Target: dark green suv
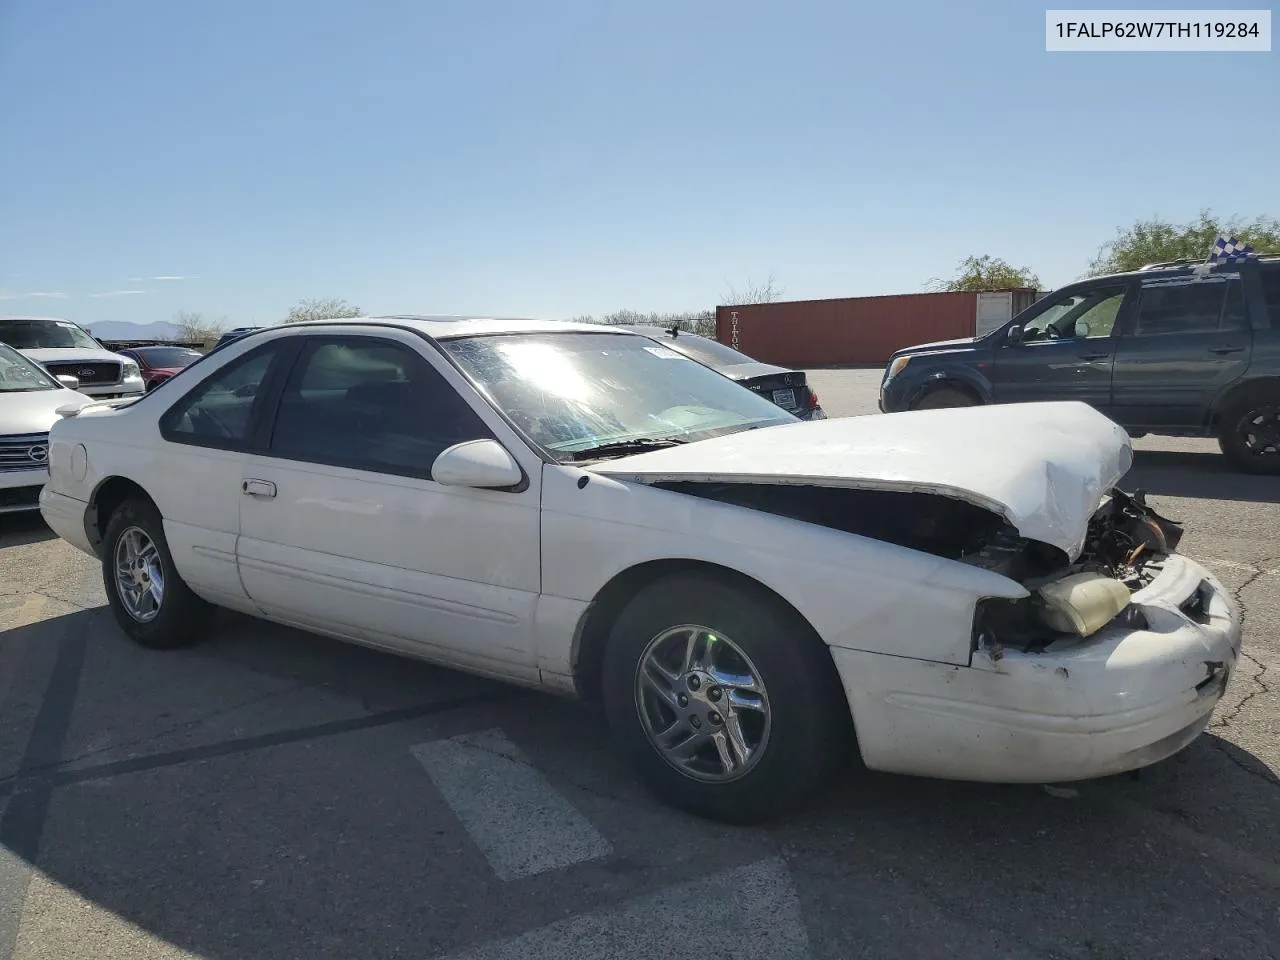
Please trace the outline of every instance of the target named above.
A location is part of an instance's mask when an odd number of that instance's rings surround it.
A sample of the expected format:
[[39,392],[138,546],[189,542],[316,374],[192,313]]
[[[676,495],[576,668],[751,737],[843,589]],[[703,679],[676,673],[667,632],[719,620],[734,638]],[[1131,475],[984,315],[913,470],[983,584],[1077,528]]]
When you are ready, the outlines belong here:
[[1183,261],[1151,265],[1137,272],[1097,277],[1070,285],[1046,296],[997,329],[979,338],[915,346],[895,352],[886,368],[879,396],[883,412],[989,403],[1065,400],[1086,401],[1126,428],[1133,435],[1214,436],[1236,467],[1254,473],[1280,474],[1280,255],[1201,265]]

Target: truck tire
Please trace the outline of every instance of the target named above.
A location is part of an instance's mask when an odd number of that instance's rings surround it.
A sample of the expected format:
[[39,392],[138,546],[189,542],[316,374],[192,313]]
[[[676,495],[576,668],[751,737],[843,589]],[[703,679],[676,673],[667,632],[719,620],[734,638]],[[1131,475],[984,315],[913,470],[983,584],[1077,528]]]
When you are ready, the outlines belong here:
[[912,404],[911,410],[920,410],[963,407],[977,405],[981,402],[970,392],[961,388],[949,386],[940,386],[928,390]]
[[1220,449],[1234,467],[1244,472],[1266,475],[1280,475],[1280,385],[1262,384],[1256,388],[1243,390],[1239,396],[1228,401],[1219,416],[1218,437]]

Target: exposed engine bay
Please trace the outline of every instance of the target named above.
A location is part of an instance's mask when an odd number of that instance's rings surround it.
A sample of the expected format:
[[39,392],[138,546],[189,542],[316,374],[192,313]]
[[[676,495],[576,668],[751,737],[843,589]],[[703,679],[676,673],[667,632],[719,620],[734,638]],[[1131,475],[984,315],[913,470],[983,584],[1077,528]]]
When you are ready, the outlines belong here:
[[1183,534],[1181,526],[1151,510],[1141,492],[1130,494],[1114,489],[1106,495],[1090,520],[1083,550],[1074,560],[1057,547],[1023,537],[1002,516],[963,501],[936,494],[793,485],[673,481],[654,484],[664,489],[736,505],[876,539],[987,569],[1025,585],[1032,595],[1021,600],[984,600],[979,602],[974,631],[976,646],[998,651],[1006,645],[1033,652],[1065,637],[1086,637],[1119,618],[1141,629],[1141,611],[1128,605],[1128,596],[1154,580],[1166,555],[1175,550]]

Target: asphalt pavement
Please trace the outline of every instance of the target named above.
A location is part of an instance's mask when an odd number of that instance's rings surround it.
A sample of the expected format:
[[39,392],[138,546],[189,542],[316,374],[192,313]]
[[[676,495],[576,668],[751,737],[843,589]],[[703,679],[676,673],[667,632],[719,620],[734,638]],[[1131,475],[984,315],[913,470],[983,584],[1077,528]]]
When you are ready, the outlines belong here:
[[[1212,442],[1143,439],[1129,484],[1147,489],[1157,509],[1187,524],[1184,551],[1208,564],[1236,594],[1246,613],[1246,656],[1208,733],[1174,759],[1140,773],[1054,789],[948,783],[851,771],[798,815],[767,827],[733,828],[694,819],[653,801],[613,750],[600,717],[574,704],[224,613],[208,643],[181,652],[148,652],[128,643],[107,614],[97,565],[50,536],[37,519],[0,521],[0,960],[203,958],[685,958],[1148,958],[1266,958],[1280,954],[1280,693],[1272,681],[1280,663],[1280,483],[1227,472]],[[874,414],[878,371],[812,371],[823,404],[831,415]]]

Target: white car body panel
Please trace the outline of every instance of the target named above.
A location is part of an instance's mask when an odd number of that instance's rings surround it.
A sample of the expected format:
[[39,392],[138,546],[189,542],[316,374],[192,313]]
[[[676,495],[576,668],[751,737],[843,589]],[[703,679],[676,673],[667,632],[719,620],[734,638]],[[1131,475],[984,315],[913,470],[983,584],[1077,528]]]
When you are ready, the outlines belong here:
[[[802,613],[827,644],[961,664],[969,663],[974,602],[979,596],[1026,597],[1025,587],[990,572],[898,546],[731,505],[617,480],[574,467],[549,465],[544,468],[542,525],[544,593],[587,602],[619,573],[647,562],[672,559],[701,561],[748,576],[774,591]],[[540,659],[567,671],[567,650],[542,651]]]
[[1002,514],[1023,536],[1056,546],[1073,558],[1081,551],[1088,522],[1103,496],[1132,465],[1132,447],[1125,431],[1093,408],[1079,401],[981,406],[844,418],[747,431],[609,461],[598,468],[611,476],[648,482],[683,480],[810,485],[941,494]]
[[[592,465],[546,464],[430,345],[410,333],[380,329],[379,335],[412,345],[461,393],[523,468],[530,483],[520,492],[450,488],[432,482],[165,443],[156,420],[180,394],[161,391],[120,410],[97,404],[53,426],[50,445],[53,476],[41,497],[42,514],[58,534],[84,551],[95,549],[84,529],[86,508],[101,481],[125,476],[146,490],[160,509],[179,573],[207,599],[326,634],[561,693],[574,693],[579,633],[593,601],[616,576],[645,563],[691,561],[731,570],[774,592],[797,610],[832,651],[868,766],[903,773],[1011,782],[1084,778],[1144,765],[1178,750],[1203,729],[1235,663],[1240,643],[1239,611],[1218,582],[1189,559],[1170,557],[1161,576],[1132,598],[1147,613],[1149,630],[1109,628],[1071,647],[1034,654],[974,650],[973,608],[981,598],[1025,598],[1025,586],[980,568],[829,528],[650,486],[656,479],[815,483],[930,492],[979,503],[1005,516],[1029,537],[1075,550],[1089,516],[1128,463],[1129,443],[1111,422],[1076,403],[945,410],[780,426]],[[296,335],[286,328],[231,345],[190,373],[191,385],[269,338]],[[505,321],[428,322],[421,329],[436,335],[515,328]],[[1192,622],[1178,604],[1203,583],[1208,598],[1205,622]],[[241,492],[246,479],[276,484],[276,497],[263,499]],[[341,322],[300,327],[349,333],[360,324]],[[1224,664],[1222,680],[1207,676],[1205,662]],[[547,324],[528,328],[599,330],[590,326]]]

